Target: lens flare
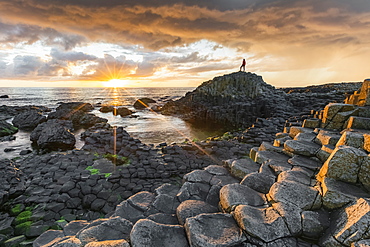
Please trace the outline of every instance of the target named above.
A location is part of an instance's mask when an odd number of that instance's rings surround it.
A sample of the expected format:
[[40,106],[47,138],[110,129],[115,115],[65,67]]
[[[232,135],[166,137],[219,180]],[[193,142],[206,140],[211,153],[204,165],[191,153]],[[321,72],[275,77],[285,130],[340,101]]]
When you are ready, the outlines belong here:
[[119,87],[123,87],[127,86],[128,83],[127,80],[115,79],[111,79],[111,80],[103,82],[103,85],[106,87],[111,87],[115,88]]

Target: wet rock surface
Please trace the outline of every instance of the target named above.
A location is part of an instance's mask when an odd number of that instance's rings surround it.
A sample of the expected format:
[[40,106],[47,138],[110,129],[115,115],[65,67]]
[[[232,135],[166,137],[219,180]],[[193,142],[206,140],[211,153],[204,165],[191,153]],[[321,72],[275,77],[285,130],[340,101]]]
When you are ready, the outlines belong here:
[[79,102],[71,102],[69,103],[60,103],[56,110],[48,114],[48,119],[53,119],[68,120],[72,121],[73,124],[76,129],[81,128],[88,128],[92,126],[97,123],[103,123],[107,122],[107,120],[96,116],[88,112],[95,108],[89,103]]
[[73,149],[76,142],[75,136],[71,133],[73,130],[73,126],[72,122],[67,120],[62,120],[52,119],[48,121],[38,125],[32,132],[30,136],[30,140],[36,144],[40,149],[51,150],[64,150]]
[[13,125],[9,123],[4,120],[0,120],[0,137],[9,136],[15,134],[18,130],[19,129],[13,126]]

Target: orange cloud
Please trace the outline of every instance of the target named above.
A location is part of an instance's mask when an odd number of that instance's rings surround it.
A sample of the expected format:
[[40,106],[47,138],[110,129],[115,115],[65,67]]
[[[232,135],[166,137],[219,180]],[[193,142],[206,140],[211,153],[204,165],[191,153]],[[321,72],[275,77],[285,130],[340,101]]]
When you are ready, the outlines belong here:
[[[370,55],[369,47],[370,33],[370,7],[362,2],[356,3],[350,0],[324,1],[307,0],[286,2],[269,0],[259,1],[230,1],[224,3],[201,0],[178,1],[174,4],[168,4],[164,1],[109,1],[105,3],[101,1],[60,1],[50,0],[10,1],[0,0],[0,28],[0,43],[41,42],[51,46],[58,45],[70,50],[77,46],[92,42],[104,42],[127,46],[135,46],[136,52],[155,52],[160,51],[165,53],[164,49],[185,46],[200,40],[208,40],[224,46],[236,49],[240,55],[249,54],[249,68],[257,72],[276,73],[280,71],[299,71],[303,75],[304,71],[325,68],[334,74],[326,80],[336,80],[344,73],[345,63],[358,64]],[[155,59],[147,57],[145,62],[128,64],[124,74],[128,76],[134,69],[140,76],[150,76],[160,69],[167,66],[168,59]],[[197,56],[196,61],[204,63],[195,68],[185,68],[180,72],[189,73],[212,71],[222,67],[222,64],[210,65]],[[347,73],[351,73],[349,68],[356,67],[356,79],[365,76],[368,71],[354,66],[348,66]],[[102,77],[102,69],[97,68],[95,76]],[[87,66],[86,71],[91,71],[95,65]],[[194,54],[199,51],[193,51],[187,55]],[[171,69],[181,69],[175,66]],[[100,61],[97,65],[104,65]]]

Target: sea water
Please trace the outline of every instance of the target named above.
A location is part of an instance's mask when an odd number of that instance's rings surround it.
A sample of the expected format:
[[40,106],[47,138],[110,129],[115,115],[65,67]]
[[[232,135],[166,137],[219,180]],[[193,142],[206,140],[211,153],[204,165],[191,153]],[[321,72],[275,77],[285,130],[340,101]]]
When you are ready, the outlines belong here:
[[[140,98],[147,97],[156,100],[158,104],[163,104],[169,100],[176,100],[195,88],[171,87],[173,88],[36,88],[32,87],[28,88],[5,88],[0,88],[0,95],[8,95],[10,98],[0,98],[0,105],[17,106],[32,105],[47,106],[53,110],[58,106],[60,102],[86,102],[96,106],[92,113],[100,117],[108,119],[108,123],[117,127],[122,126],[133,137],[141,140],[143,143],[156,145],[160,143],[180,143],[187,139],[191,140],[195,139],[202,140],[210,136],[221,134],[223,130],[219,129],[215,129],[203,128],[201,124],[196,127],[175,116],[165,116],[147,109],[143,110],[136,110],[133,106],[134,102]],[[24,131],[19,131],[16,135],[16,141],[4,142],[0,143],[0,156],[6,158],[14,157],[20,150],[31,147],[29,139],[29,133]],[[111,113],[102,113],[99,111],[100,105],[113,105],[117,107],[124,106],[135,112],[132,116],[123,117],[119,116],[115,116]],[[80,148],[84,145],[79,136],[85,130],[81,129],[75,131],[77,143],[75,148]],[[3,151],[6,148],[15,148],[15,151],[7,153]]]

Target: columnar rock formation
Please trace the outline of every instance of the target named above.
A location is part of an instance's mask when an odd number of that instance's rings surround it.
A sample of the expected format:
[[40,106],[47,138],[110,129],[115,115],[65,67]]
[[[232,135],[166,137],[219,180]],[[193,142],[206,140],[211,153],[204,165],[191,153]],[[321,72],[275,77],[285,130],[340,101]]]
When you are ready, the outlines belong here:
[[361,106],[370,106],[370,79],[366,79],[363,83],[361,89],[348,97],[347,98],[345,102],[346,103],[351,104],[355,104]]
[[193,123],[212,124],[216,123],[233,128],[249,127],[254,123],[257,118],[280,117],[285,119],[298,113],[308,111],[313,109],[318,110],[324,105],[330,102],[342,101],[345,97],[344,92],[357,90],[359,86],[358,83],[336,84],[330,84],[314,88],[305,88],[302,92],[298,89],[276,89],[263,81],[262,77],[252,73],[237,72],[222,76],[216,77],[212,80],[205,82],[193,91],[176,101],[171,101],[164,105],[161,110],[162,114],[171,115],[177,115]]
[[[354,93],[362,96],[355,101],[328,104],[323,110],[302,113],[296,117],[289,117],[286,122],[282,116],[291,116],[291,113],[283,113],[283,107],[287,111],[300,104],[296,99],[303,98],[303,93],[295,92],[285,93],[263,83],[258,76],[248,73],[235,73],[206,83],[182,100],[190,102],[181,106],[196,106],[190,96],[200,101],[207,112],[217,99],[217,95],[225,95],[219,106],[213,106],[219,112],[229,101],[222,102],[235,94],[235,99],[244,99],[239,90],[246,91],[248,101],[266,100],[267,104],[283,104],[274,108],[283,115],[269,118],[258,118],[254,125],[240,135],[231,133],[205,141],[168,145],[164,143],[156,147],[144,144],[133,138],[121,127],[112,127],[103,119],[99,119],[85,112],[92,108],[87,103],[75,103],[64,105],[48,117],[48,121],[37,126],[33,135],[38,136],[46,125],[62,121],[67,129],[87,124],[92,126],[82,136],[85,142],[84,150],[77,150],[30,155],[21,159],[0,161],[0,173],[5,180],[0,185],[0,245],[11,246],[88,246],[208,246],[286,247],[327,246],[369,246],[370,199],[370,147],[369,128],[370,106],[366,105],[368,94]],[[270,142],[265,141],[273,131],[281,129]],[[366,80],[361,92],[368,92]],[[251,149],[251,143],[263,143]],[[54,141],[51,135],[43,139]],[[292,112],[297,112],[305,108],[297,108]],[[207,105],[205,98],[212,102]],[[256,139],[249,142],[246,138]]]
[[[351,117],[358,117],[359,112],[370,113],[370,107],[346,104],[329,104],[324,110],[313,114],[316,118],[308,118],[300,125],[287,125],[282,133],[277,133],[273,143],[263,142],[260,146],[251,149],[249,157],[226,159],[222,165],[211,165],[200,170],[195,170],[185,175],[181,187],[169,184],[164,184],[153,192],[140,192],[121,202],[109,218],[101,219],[89,223],[85,221],[72,221],[59,231],[47,231],[34,242],[34,246],[65,246],[165,246],[240,246],[257,247],[348,246],[370,246],[370,206],[370,147],[369,128],[364,124],[355,124]],[[363,122],[370,122],[369,118],[362,117]]]
[[205,82],[195,90],[184,97],[176,101],[172,101],[163,106],[161,112],[164,114],[174,114],[182,116],[185,119],[192,122],[201,122],[204,124],[218,123],[224,125],[239,127],[243,125],[249,125],[254,122],[257,117],[270,117],[274,111],[283,113],[289,106],[285,106],[288,102],[285,101],[285,93],[276,89],[263,81],[262,77],[255,74],[242,72],[237,72],[228,75],[217,77],[212,80]]

